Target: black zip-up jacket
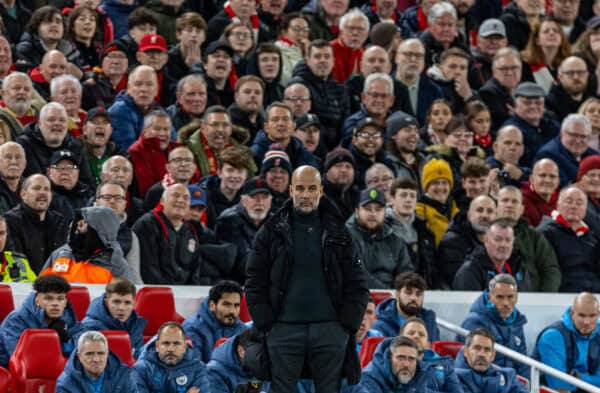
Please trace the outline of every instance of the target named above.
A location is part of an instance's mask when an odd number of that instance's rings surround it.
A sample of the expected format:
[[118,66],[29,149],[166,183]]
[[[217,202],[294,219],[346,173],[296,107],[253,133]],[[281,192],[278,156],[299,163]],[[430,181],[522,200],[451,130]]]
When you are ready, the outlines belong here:
[[531,29],[525,13],[513,2],[508,5],[504,8],[500,19],[504,24],[506,28],[508,43],[509,46],[513,46],[520,51],[526,47],[531,31]]
[[[355,346],[354,334],[360,326],[369,295],[366,271],[357,253],[350,234],[346,228],[343,219],[334,204],[326,197],[322,197],[318,206],[322,227],[322,237],[323,267],[328,291],[335,309],[338,313],[338,321],[350,334],[343,368],[344,374],[350,384],[357,383],[360,372]],[[292,201],[288,200],[280,210],[261,227],[256,236],[247,261],[246,299],[255,325],[260,331],[268,331],[280,313],[286,294],[294,261],[292,226],[293,208]]]

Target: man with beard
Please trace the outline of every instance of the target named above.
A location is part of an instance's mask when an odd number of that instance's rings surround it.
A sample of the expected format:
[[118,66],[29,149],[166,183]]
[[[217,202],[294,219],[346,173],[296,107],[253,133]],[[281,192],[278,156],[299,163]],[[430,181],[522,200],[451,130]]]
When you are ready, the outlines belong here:
[[477,91],[489,80],[493,77],[492,70],[492,61],[495,55],[498,50],[507,46],[508,42],[506,36],[506,30],[502,20],[490,18],[484,21],[480,26],[478,30],[476,45],[471,48],[471,62],[469,63],[468,82],[471,87]]
[[176,89],[176,102],[165,109],[171,117],[175,130],[180,130],[181,128],[194,120],[201,120],[203,114],[205,110],[207,101],[207,88],[206,83],[203,77],[197,74],[192,74],[184,77],[178,81]]
[[382,333],[376,330],[371,328],[376,319],[376,305],[374,299],[370,297],[368,301],[367,306],[363,315],[363,319],[359,328],[356,334],[356,352],[360,355],[360,350],[363,342],[366,338],[371,337],[381,337]]
[[531,280],[520,253],[514,246],[514,221],[504,219],[496,219],[489,226],[482,240],[483,246],[478,246],[465,256],[464,262],[455,274],[451,289],[467,291],[485,290],[492,275],[499,272],[508,273],[514,276],[520,291],[531,291]]
[[0,120],[9,127],[11,134],[11,138],[14,140],[24,132],[24,127],[31,123],[36,122],[39,114],[40,108],[33,100],[34,89],[31,80],[27,74],[20,72],[14,72],[3,79],[2,88],[2,101],[0,101]]
[[455,370],[465,393],[478,393],[484,390],[490,393],[525,393],[528,391],[526,386],[517,379],[517,374],[514,369],[510,368],[496,367],[492,365],[496,355],[494,346],[496,342],[496,337],[492,332],[484,328],[478,328],[471,331],[466,337],[463,352],[463,356],[458,356],[455,361]]
[[492,145],[494,154],[486,159],[486,162],[492,169],[499,168],[498,177],[501,186],[508,185],[520,186],[522,182],[526,181],[531,173],[531,168],[519,165],[519,162],[524,152],[523,137],[521,131],[516,127],[508,125],[503,127],[497,132],[496,139]]
[[345,220],[347,220],[353,213],[358,201],[360,189],[354,184],[355,170],[355,160],[348,150],[341,147],[337,147],[327,154],[324,166],[324,174],[323,187],[325,195],[329,197],[336,205]]
[[6,220],[13,251],[26,255],[32,269],[38,275],[44,263],[51,253],[66,242],[69,230],[66,218],[60,214],[49,209],[52,198],[50,181],[43,175],[37,174],[29,177],[23,181],[20,193],[22,202],[18,205],[5,213]]
[[364,189],[366,185],[365,180],[366,171],[375,163],[381,163],[393,169],[393,167],[383,147],[385,129],[374,119],[370,117],[366,117],[357,124],[353,131],[352,141],[348,150],[353,157],[355,162],[355,172],[354,183],[360,189]]
[[[518,299],[518,292],[522,291],[518,283],[519,279],[508,273],[501,273],[488,271],[487,276],[490,283],[486,282],[482,289],[484,291],[474,302],[461,326],[469,331],[479,328],[486,328],[494,334],[499,344],[527,356],[527,348],[524,330],[524,326],[527,322],[526,316],[519,311],[516,306]],[[518,374],[529,379],[530,367],[505,355],[497,353],[493,364],[502,367],[508,367],[514,369]],[[459,335],[458,340],[463,341],[463,337]],[[521,274],[514,269],[515,275]],[[493,279],[489,280],[490,275]]]
[[265,180],[259,177],[256,177],[246,182],[242,189],[240,202],[234,206],[223,211],[217,220],[215,227],[215,234],[218,241],[231,243],[235,245],[237,249],[236,262],[233,273],[236,280],[242,284],[245,280],[245,271],[247,254],[249,253],[255,234],[267,218],[271,208],[272,198],[270,190]]
[[571,56],[563,60],[558,70],[558,83],[553,84],[546,97],[546,108],[554,113],[560,122],[571,113],[577,113],[580,106],[586,99],[595,94],[589,82],[589,72],[586,63],[582,58],[575,56]]
[[416,316],[423,320],[426,326],[430,341],[435,341],[439,340],[440,334],[436,319],[436,315],[434,311],[423,307],[424,297],[427,285],[424,279],[416,273],[412,272],[407,272],[399,275],[394,279],[395,294],[395,298],[386,299],[377,306],[377,318],[372,328],[381,332],[384,336],[393,337],[398,335],[401,327],[407,318]]
[[415,181],[420,189],[420,181],[422,168],[425,163],[425,156],[416,149],[420,141],[419,126],[416,118],[408,114],[402,112],[398,112],[390,116],[386,122],[386,149],[388,153],[388,157],[393,166],[394,173],[396,178],[409,178]]
[[484,235],[490,224],[496,217],[496,203],[492,198],[486,195],[480,195],[471,201],[467,213],[463,213],[456,215],[449,225],[446,233],[440,243],[438,250],[438,256],[437,277],[441,282],[437,283],[443,288],[450,288],[454,277],[456,273],[462,265],[466,256],[475,248],[481,245]]
[[579,15],[580,5],[580,0],[553,0],[552,5],[552,13],[549,15],[552,17],[559,23],[568,39],[570,44],[573,45],[579,37],[586,29],[586,18],[585,20]]
[[234,125],[243,129],[249,134],[251,139],[255,137],[260,129],[264,127],[263,108],[263,101],[265,85],[264,81],[260,78],[254,75],[246,75],[237,80],[235,85],[234,102],[228,109],[228,112]]
[[239,284],[233,281],[224,280],[213,286],[209,291],[208,297],[203,300],[197,313],[187,318],[183,323],[183,327],[187,336],[192,341],[194,350],[200,355],[200,359],[205,363],[209,361],[216,342],[223,337],[228,338],[245,331],[247,327],[239,319],[240,305],[243,294],[243,289]]
[[159,392],[174,393],[178,392],[195,393],[210,391],[207,377],[205,364],[201,362],[198,353],[186,344],[186,332],[178,322],[166,322],[159,328],[154,345],[150,344],[132,368],[132,378],[138,391],[152,393]]
[[400,273],[414,270],[405,242],[393,229],[392,220],[385,220],[385,211],[386,201],[384,193],[376,188],[368,188],[361,192],[358,206],[353,216],[346,222],[346,226],[355,242],[359,255],[364,262],[368,277],[368,284],[370,289],[392,289],[394,278]]
[[26,165],[25,152],[22,146],[14,142],[10,141],[0,145],[0,215],[16,206],[21,200],[18,192],[23,179],[22,175]]
[[470,12],[474,5],[477,0],[448,0],[455,7],[457,14],[457,28],[458,34],[464,38],[464,43],[468,45],[471,41],[471,34],[473,29],[477,27],[475,23],[479,24],[481,22],[475,22],[471,16]]
[[394,338],[389,338],[383,341],[377,348],[373,360],[363,371],[361,378],[360,386],[363,390],[372,393],[386,393],[396,391],[433,391],[443,393],[461,393],[462,389],[458,383],[445,383],[433,375],[435,366],[419,361],[419,347],[413,340],[407,337],[394,335]]
[[289,192],[290,178],[292,173],[292,169],[289,157],[283,150],[276,148],[271,148],[266,154],[261,166],[261,170],[260,175],[265,181],[269,189],[272,197],[271,205],[271,209],[274,213],[280,208],[289,197]]

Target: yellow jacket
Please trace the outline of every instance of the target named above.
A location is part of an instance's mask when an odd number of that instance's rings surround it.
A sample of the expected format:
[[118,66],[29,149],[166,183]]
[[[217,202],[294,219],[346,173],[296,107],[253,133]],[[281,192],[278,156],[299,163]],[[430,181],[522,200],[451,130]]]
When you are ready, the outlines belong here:
[[427,226],[433,233],[435,237],[435,246],[437,248],[441,240],[445,234],[451,218],[453,218],[459,211],[454,201],[452,200],[450,214],[450,218],[449,218],[440,212],[434,207],[424,202],[418,202],[416,208],[416,215],[417,215],[426,221]]

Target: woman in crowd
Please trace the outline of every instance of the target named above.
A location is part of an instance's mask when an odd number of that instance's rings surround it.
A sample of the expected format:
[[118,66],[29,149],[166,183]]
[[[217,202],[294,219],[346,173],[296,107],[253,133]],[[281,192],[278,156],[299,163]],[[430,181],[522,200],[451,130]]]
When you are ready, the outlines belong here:
[[79,52],[79,62],[84,72],[92,69],[92,68],[100,65],[100,59],[102,52],[103,46],[102,42],[96,40],[97,18],[97,13],[94,9],[87,7],[77,7],[70,12],[67,22],[66,38],[73,43]]
[[446,137],[445,129],[453,114],[450,103],[444,99],[435,99],[433,102],[426,116],[426,123],[420,131],[421,140],[427,145],[431,145],[442,144]]
[[286,85],[291,78],[293,70],[297,63],[302,60],[307,48],[309,41],[309,36],[310,30],[308,17],[299,13],[294,12],[284,16],[281,25],[281,32],[279,38],[274,44],[279,47],[281,52],[282,62],[281,84]]
[[578,113],[582,114],[587,117],[590,122],[592,126],[592,134],[588,142],[589,147],[598,150],[600,146],[600,99],[595,97],[591,97],[584,101],[581,105],[579,109]]
[[491,115],[488,107],[481,101],[470,101],[465,108],[465,115],[468,129],[473,132],[474,144],[484,150],[487,156],[493,155],[492,143],[494,139],[490,130],[491,126]]

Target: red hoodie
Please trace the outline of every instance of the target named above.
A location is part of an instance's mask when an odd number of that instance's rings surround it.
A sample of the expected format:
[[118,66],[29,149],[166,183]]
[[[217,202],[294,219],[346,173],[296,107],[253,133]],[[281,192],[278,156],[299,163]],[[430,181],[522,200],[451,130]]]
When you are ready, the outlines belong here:
[[352,75],[356,73],[360,73],[360,64],[364,50],[364,48],[354,49],[347,47],[343,42],[341,38],[338,38],[330,42],[333,50],[334,62],[332,73],[333,78],[339,83],[343,83]]
[[558,196],[558,191],[554,191],[548,203],[535,192],[529,182],[523,182],[521,187],[524,209],[523,218],[531,225],[535,227],[538,226],[541,221],[543,216],[551,216],[551,214],[556,208]]

